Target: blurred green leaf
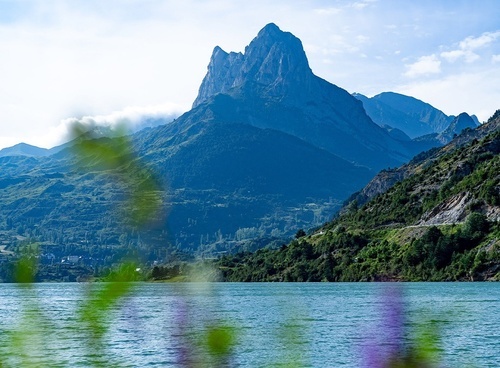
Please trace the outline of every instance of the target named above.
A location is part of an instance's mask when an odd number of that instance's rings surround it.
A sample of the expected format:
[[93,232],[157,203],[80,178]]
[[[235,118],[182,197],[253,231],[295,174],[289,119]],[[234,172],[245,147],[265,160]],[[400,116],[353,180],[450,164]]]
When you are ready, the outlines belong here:
[[123,217],[129,221],[129,225],[136,227],[145,225],[156,218],[162,207],[161,187],[159,181],[148,167],[137,159],[133,153],[132,144],[127,135],[124,127],[118,127],[114,138],[106,138],[98,137],[81,124],[75,124],[72,128],[76,143],[73,147],[75,155],[78,159],[78,165],[80,169],[98,168],[103,170],[107,170],[122,183],[128,194]]
[[36,268],[37,264],[35,257],[23,256],[25,257],[20,258],[15,267],[14,274],[15,281],[22,284],[28,285],[34,282],[34,276],[36,272]]
[[209,353],[218,356],[225,356],[230,354],[232,347],[236,344],[235,333],[234,328],[227,326],[221,325],[216,326],[211,326],[207,329],[206,334],[206,342],[208,349]]

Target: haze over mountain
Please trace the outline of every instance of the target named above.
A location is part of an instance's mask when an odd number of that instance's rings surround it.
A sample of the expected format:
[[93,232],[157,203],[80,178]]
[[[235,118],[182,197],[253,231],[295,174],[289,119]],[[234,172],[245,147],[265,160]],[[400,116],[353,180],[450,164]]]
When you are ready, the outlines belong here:
[[[400,130],[407,134],[410,138],[414,138],[435,133],[439,134],[448,129],[450,125],[456,117],[446,115],[442,112],[429,104],[412,97],[392,92],[384,92],[370,98],[358,93],[352,95],[361,101],[367,113],[374,122],[381,126],[386,125]],[[476,117],[472,115],[472,124],[468,124],[467,127],[474,127],[480,124]],[[461,133],[455,126],[453,133]],[[448,142],[441,142],[444,144]]]
[[11,156],[28,156],[37,157],[50,155],[52,153],[47,149],[34,146],[24,143],[20,143],[10,147],[4,148],[0,150],[0,157]]

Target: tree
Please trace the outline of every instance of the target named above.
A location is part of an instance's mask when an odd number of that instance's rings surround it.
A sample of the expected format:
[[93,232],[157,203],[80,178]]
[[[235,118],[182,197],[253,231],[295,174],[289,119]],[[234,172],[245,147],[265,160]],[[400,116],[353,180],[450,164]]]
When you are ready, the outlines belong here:
[[298,239],[303,237],[306,236],[306,232],[302,229],[299,229],[295,235],[295,238]]
[[463,232],[465,236],[471,238],[475,239],[479,239],[483,237],[488,232],[489,228],[489,223],[485,215],[477,212],[472,212],[467,218],[464,224]]

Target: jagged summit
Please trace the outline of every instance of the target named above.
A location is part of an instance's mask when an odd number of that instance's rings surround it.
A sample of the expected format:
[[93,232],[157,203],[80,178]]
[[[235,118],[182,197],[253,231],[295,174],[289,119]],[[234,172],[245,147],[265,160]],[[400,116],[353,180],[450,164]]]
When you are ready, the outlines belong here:
[[259,32],[257,38],[260,37],[273,37],[277,38],[282,37],[282,35],[286,33],[291,34],[288,32],[283,32],[275,23],[271,22],[263,27]]
[[198,95],[192,106],[197,106],[218,93],[224,93],[235,87],[243,86],[247,83],[255,83],[266,89],[266,93],[271,96],[284,96],[294,85],[307,84],[307,80],[312,77],[312,72],[309,66],[301,41],[291,33],[282,31],[273,22],[264,27],[245,49],[245,54],[232,52],[227,53],[218,46],[214,48],[207,73],[200,87]]
[[460,134],[464,129],[469,128],[473,129],[477,127],[477,125],[473,118],[469,115],[464,112],[455,117],[454,119],[450,124],[446,130],[439,134],[437,138],[442,144],[446,144],[452,140],[455,136]]
[[193,104],[193,108],[197,106],[210,97],[218,93],[222,93],[226,92],[233,87],[235,79],[240,72],[244,57],[243,54],[233,52],[227,53],[218,46],[216,46],[213,51],[208,68],[207,73],[200,87],[198,96]]
[[213,52],[206,75],[200,87],[198,96],[194,102],[192,110],[179,120],[179,130],[186,129],[190,122],[203,121],[212,121],[249,124],[262,129],[274,129],[292,135],[350,161],[375,169],[397,165],[410,159],[416,150],[411,143],[405,143],[391,136],[382,128],[373,122],[366,113],[361,102],[352,96],[345,90],[313,74],[309,64],[301,41],[291,33],[281,31],[275,24],[271,23],[263,28],[245,49],[244,53],[227,53],[217,46]]

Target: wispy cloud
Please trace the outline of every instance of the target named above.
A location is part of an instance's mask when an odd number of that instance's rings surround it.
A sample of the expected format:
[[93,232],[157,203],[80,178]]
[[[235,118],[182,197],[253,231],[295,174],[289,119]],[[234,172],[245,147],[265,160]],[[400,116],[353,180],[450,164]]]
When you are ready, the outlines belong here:
[[91,128],[98,126],[103,126],[113,128],[122,127],[130,131],[135,131],[147,126],[158,125],[163,123],[167,123],[178,117],[183,111],[181,107],[172,103],[167,103],[161,105],[138,107],[139,106],[127,107],[122,110],[103,115],[75,117],[64,119],[61,122],[63,129],[69,131],[67,128],[76,123],[82,124]]
[[467,50],[468,49],[472,50],[487,46],[488,45],[500,38],[500,30],[495,32],[486,32],[481,35],[482,36],[476,37],[471,36],[461,41],[459,45],[461,49]]
[[314,9],[314,12],[321,15],[333,15],[341,13],[341,8],[333,7],[329,7],[327,8],[320,8]]
[[376,2],[378,0],[363,0],[361,1],[357,1],[351,4],[351,8],[352,7],[356,9],[361,10]]
[[335,15],[341,13],[345,9],[352,8],[350,9],[361,10],[366,8],[378,0],[361,0],[359,1],[355,1],[350,3],[344,4],[341,6],[331,6],[320,8],[314,9],[314,12],[321,15]]
[[[415,97],[427,102],[439,108],[447,114],[457,115],[463,112],[476,115],[480,121],[485,121],[499,108],[498,97],[498,79],[495,74],[497,71],[497,66],[489,66],[491,67],[480,71],[459,73],[426,80],[413,80],[409,83],[395,88],[395,91],[401,93]],[[481,96],[480,99],[472,98],[472,96]],[[484,91],[490,91],[486,95]]]
[[470,50],[464,50],[458,49],[460,50],[455,50],[446,52],[442,52],[440,55],[441,57],[449,62],[454,62],[462,58],[468,63],[471,63],[480,58],[480,56]]
[[441,71],[441,62],[436,55],[432,54],[434,55],[423,56],[418,59],[415,63],[406,65],[407,71],[403,74],[406,76],[412,78],[433,74],[439,74]]
[[[171,103],[164,103],[166,104],[147,106],[135,106],[127,107],[121,110],[112,112],[109,114],[101,115],[74,117],[63,119],[58,124],[47,129],[42,133],[36,135],[32,135],[22,138],[23,143],[24,142],[41,147],[50,148],[63,143],[71,139],[73,134],[72,127],[75,124],[79,124],[89,129],[92,129],[100,126],[112,129],[124,129],[128,132],[133,132],[149,126],[155,126],[170,122],[176,118],[184,112],[181,106]],[[0,147],[8,147],[22,140],[15,137],[0,137]]]
[[500,31],[495,32],[486,32],[477,37],[470,36],[458,43],[458,48],[450,51],[445,51],[440,54],[441,57],[449,62],[454,62],[463,58],[467,63],[471,63],[479,59],[480,59],[480,55],[474,51],[487,47],[500,38]]

